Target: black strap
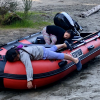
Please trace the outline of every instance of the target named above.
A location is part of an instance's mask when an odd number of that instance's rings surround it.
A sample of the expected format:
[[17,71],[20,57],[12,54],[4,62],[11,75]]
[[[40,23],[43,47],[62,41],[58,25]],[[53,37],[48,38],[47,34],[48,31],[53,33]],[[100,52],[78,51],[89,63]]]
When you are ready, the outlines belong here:
[[22,50],[29,54],[33,59],[35,57],[30,53],[24,49],[22,48],[19,49]]

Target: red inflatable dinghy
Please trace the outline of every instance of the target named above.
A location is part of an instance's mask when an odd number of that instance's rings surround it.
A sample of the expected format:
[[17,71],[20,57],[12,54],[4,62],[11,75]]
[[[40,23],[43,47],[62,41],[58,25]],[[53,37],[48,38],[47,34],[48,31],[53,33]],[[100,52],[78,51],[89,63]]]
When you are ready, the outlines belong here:
[[[38,33],[31,35],[15,41],[13,41],[4,45],[0,47],[0,87],[3,88],[20,89],[27,89],[27,84],[26,71],[24,66],[22,62],[21,61],[13,62],[14,63],[8,62],[6,61],[5,56],[6,51],[15,45],[23,44],[24,45],[37,45],[39,44],[34,44],[33,41],[34,40],[39,36],[41,35],[41,33]],[[70,61],[67,61],[67,64],[65,64],[61,67],[59,67],[59,62],[63,62],[60,60],[39,60],[37,61],[32,61],[32,64],[34,72],[33,79],[34,77],[33,84],[33,88],[36,88],[44,86],[54,82],[58,80],[59,80],[67,75],[73,71],[76,70],[76,67],[74,63]],[[75,40],[71,45],[72,45],[73,50],[71,51],[67,49],[68,50],[63,49],[58,51],[63,52],[69,54],[74,57],[79,57],[81,60],[82,64],[84,64],[89,61],[95,57],[100,54],[100,32],[97,32],[93,34],[92,33],[88,35],[85,32],[84,34],[85,36],[80,39]],[[82,34],[84,33],[80,33]]]

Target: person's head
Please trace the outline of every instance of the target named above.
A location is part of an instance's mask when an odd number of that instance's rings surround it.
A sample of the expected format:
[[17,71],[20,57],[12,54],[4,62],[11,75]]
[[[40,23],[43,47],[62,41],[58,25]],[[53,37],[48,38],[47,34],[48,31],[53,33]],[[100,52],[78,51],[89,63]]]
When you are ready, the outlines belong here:
[[19,58],[19,54],[17,50],[13,48],[9,49],[6,53],[5,57],[7,61],[11,62],[18,61],[20,57]]
[[74,34],[73,30],[67,30],[64,34],[64,38],[67,39],[72,39],[74,37],[75,33]]

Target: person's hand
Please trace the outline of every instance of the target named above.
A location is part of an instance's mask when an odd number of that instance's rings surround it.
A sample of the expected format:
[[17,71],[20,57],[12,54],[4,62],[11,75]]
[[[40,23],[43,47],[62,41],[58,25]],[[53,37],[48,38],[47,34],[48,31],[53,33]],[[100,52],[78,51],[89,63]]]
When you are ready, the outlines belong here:
[[33,81],[28,81],[27,84],[28,89],[31,89],[33,87],[32,82]]

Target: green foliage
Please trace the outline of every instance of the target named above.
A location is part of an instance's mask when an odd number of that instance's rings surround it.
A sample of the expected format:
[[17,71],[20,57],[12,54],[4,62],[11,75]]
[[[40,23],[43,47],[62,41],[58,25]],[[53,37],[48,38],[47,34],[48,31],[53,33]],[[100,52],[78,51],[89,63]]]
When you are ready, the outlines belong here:
[[1,1],[0,4],[0,24],[2,24],[5,19],[5,15],[10,12],[11,12],[15,13],[17,6],[17,2],[14,2],[10,0],[9,1],[7,0],[3,0],[5,1]]
[[43,21],[34,23],[30,20],[31,21],[27,20],[24,20],[20,22],[15,22],[8,26],[8,25],[2,27],[5,28],[33,28],[38,29],[40,27],[46,26],[52,24],[49,22]]
[[[21,21],[17,21],[9,25],[1,26],[4,28],[34,28],[38,29],[40,27],[46,26],[52,24],[52,22],[48,19],[45,18],[41,15],[44,15],[44,13],[34,12],[30,12],[29,14],[30,18],[29,16],[28,19],[24,19]],[[17,15],[21,17],[25,16],[24,15],[24,13],[22,12],[16,12]],[[9,13],[5,15],[6,20],[8,17],[9,17]]]
[[8,3],[9,5],[9,10],[10,12],[14,12],[14,14],[16,10],[18,5],[17,2],[10,2]]
[[15,12],[17,8],[17,2],[9,1],[11,0],[7,1],[9,0],[5,0],[1,2],[0,3],[0,15],[3,16],[7,14],[9,12]]
[[[30,8],[31,10],[32,4],[32,0],[22,0],[24,5],[23,7],[24,11],[24,13],[22,12],[16,12],[17,6],[17,2],[16,2],[12,0],[5,0],[2,2],[0,2],[0,27],[3,28],[37,28],[42,27],[48,25],[49,25],[53,22],[52,15],[46,13],[40,12],[29,12]],[[51,20],[52,18],[52,22]]]
[[24,18],[27,18],[28,16],[28,11],[31,9],[32,5],[32,0],[22,0],[24,5],[23,7],[24,9]]

